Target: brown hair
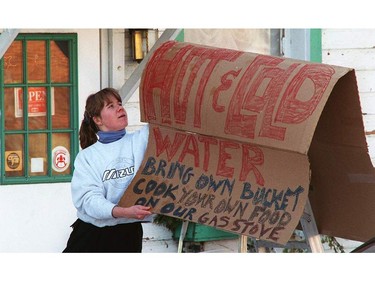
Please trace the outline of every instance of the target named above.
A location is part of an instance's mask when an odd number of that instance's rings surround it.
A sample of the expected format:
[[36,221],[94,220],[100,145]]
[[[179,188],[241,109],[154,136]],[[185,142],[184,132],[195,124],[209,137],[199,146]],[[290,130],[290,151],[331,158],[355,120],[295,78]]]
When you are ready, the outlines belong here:
[[104,88],[96,93],[89,95],[87,99],[85,108],[84,117],[81,123],[79,134],[80,145],[83,149],[93,144],[97,141],[97,136],[96,134],[99,130],[92,117],[100,117],[101,111],[106,103],[110,102],[110,97],[114,96],[120,103],[122,100],[117,90],[112,88]]

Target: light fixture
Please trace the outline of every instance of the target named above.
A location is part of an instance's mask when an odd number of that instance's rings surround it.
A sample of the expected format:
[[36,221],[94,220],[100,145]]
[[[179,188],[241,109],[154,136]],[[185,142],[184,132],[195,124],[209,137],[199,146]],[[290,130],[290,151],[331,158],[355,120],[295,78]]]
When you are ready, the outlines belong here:
[[133,59],[138,62],[139,62],[144,58],[148,51],[147,45],[147,29],[131,29],[130,32],[132,40],[132,51]]

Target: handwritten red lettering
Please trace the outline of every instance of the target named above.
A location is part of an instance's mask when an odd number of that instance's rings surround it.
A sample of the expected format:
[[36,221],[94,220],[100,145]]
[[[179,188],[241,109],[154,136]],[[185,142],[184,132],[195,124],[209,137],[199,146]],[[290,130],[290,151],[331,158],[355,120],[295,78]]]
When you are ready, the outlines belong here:
[[[287,133],[287,128],[291,125],[303,122],[314,112],[329,84],[335,71],[332,67],[326,65],[312,64],[300,62],[285,64],[286,59],[262,55],[248,54],[233,50],[204,47],[197,45],[168,41],[155,51],[148,64],[142,79],[141,94],[142,120],[183,129],[185,125],[190,130],[199,133],[209,130],[209,134],[222,137],[229,135],[239,137],[244,140],[252,140],[256,138],[265,138],[283,141]],[[223,129],[211,129],[216,125],[213,116],[219,116],[224,123]]]
[[155,51],[154,55],[152,56],[147,65],[147,70],[144,74],[144,81],[140,89],[143,93],[140,101],[147,114],[146,118],[149,120],[157,120],[155,105],[154,95],[159,97],[159,102],[160,108],[158,108],[160,113],[158,118],[162,118],[162,122],[166,124],[171,124],[170,89],[172,88],[172,84],[177,67],[183,57],[193,46],[187,46],[178,52],[174,58],[164,58],[171,47],[172,47],[178,43],[173,41],[168,41]]
[[[245,144],[243,146],[242,164],[242,168],[240,174],[240,179],[241,181],[245,181],[250,171],[254,173],[256,180],[256,181],[259,185],[263,186],[265,183],[264,179],[260,172],[257,168],[256,166],[261,166],[264,162],[264,158],[263,153],[259,147],[253,145]],[[254,152],[252,153],[256,154],[252,157],[250,156],[250,152]]]
[[226,61],[231,62],[236,60],[243,52],[222,49],[218,49],[211,53],[206,59],[211,59],[208,65],[203,74],[199,83],[199,87],[197,93],[197,97],[195,105],[194,126],[201,128],[201,111],[203,94],[204,94],[207,82],[217,64],[222,61]]
[[227,149],[238,149],[240,144],[229,141],[221,141],[219,145],[220,149],[219,150],[219,158],[217,170],[217,174],[224,177],[232,178],[234,173],[234,167],[230,167],[225,164],[227,160],[232,158],[231,154],[227,152]]
[[[188,45],[179,49],[173,57],[168,57],[167,51],[177,43],[174,42],[167,42],[155,51],[147,66],[147,71],[145,75],[143,85],[141,89],[142,93],[142,100],[146,114],[146,118],[150,120],[157,120],[155,105],[156,96],[159,96],[160,111],[160,115],[164,124],[171,124],[171,98],[173,98],[173,113],[174,121],[178,124],[186,124],[186,112],[188,105],[188,100],[190,96],[195,96],[194,102],[194,123],[195,127],[201,127],[201,115],[203,94],[207,83],[215,67],[222,61],[234,61],[244,52],[222,49],[210,49]],[[196,94],[191,95],[191,90],[192,86],[195,82],[199,85]],[[203,66],[205,66],[203,73],[198,82],[196,82],[196,76]],[[188,79],[184,91],[182,88],[182,81],[187,78]],[[176,81],[172,80],[177,77]]]
[[181,162],[183,162],[186,155],[186,154],[190,154],[194,157],[194,161],[195,167],[198,167],[199,165],[199,150],[198,143],[196,139],[193,135],[188,135],[184,145],[180,156],[178,160]]
[[155,127],[153,131],[156,145],[156,156],[160,156],[165,150],[166,152],[168,161],[172,161],[171,160],[174,156],[180,147],[182,143],[185,139],[187,136],[181,133],[176,133],[174,137],[173,144],[172,144],[170,139],[168,135],[164,135],[164,139],[161,132],[159,128]]
[[[201,168],[205,171],[209,170],[210,165],[213,165],[213,170],[215,171],[215,175],[227,178],[232,178],[236,177],[243,181],[249,180],[251,175],[255,178],[256,182],[260,185],[264,185],[264,179],[259,169],[264,164],[264,156],[260,147],[243,143],[232,141],[217,139],[211,137],[203,136],[175,131],[167,131],[161,127],[153,127],[154,142],[156,146],[156,157],[162,157],[165,153],[168,161],[177,160],[183,163],[188,154],[193,157],[194,165],[197,168]],[[234,166],[238,162],[242,169],[235,169]],[[211,159],[212,155],[217,155],[214,161]]]
[[207,172],[209,167],[208,167],[210,159],[210,145],[216,145],[218,144],[218,140],[216,138],[205,136],[200,136],[202,135],[198,136],[199,141],[203,143],[204,145],[204,151],[203,170]]
[[268,87],[266,88],[262,102],[265,108],[265,112],[259,134],[259,136],[266,137],[278,140],[284,140],[286,127],[275,126],[271,124],[273,123],[272,119],[273,113],[275,110],[277,100],[281,92],[286,80],[297,67],[300,64],[293,64],[285,70],[273,68],[268,71],[270,75],[271,80]]
[[225,91],[223,90],[228,90],[231,86],[233,82],[233,80],[231,80],[230,81],[229,76],[233,76],[233,79],[238,76],[239,72],[240,74],[241,69],[237,71],[234,71],[232,70],[224,74],[221,78],[221,84],[215,91],[213,95],[213,100],[212,105],[213,109],[217,112],[222,112],[225,110],[225,106],[223,105],[219,105],[218,102],[220,92]]
[[[287,124],[293,124],[300,123],[309,117],[315,109],[327,87],[335,71],[331,66],[325,65],[304,65],[301,69],[289,84],[282,98],[281,103],[276,116],[275,121]],[[297,96],[301,87],[308,78],[314,85],[314,91],[310,99],[306,101],[299,100]]]
[[[250,83],[253,80],[256,73],[261,67],[268,66],[275,66],[284,60],[283,59],[264,56],[261,55],[256,57],[252,63],[248,66],[237,87],[234,92],[233,97],[229,105],[227,119],[225,126],[225,132],[228,134],[232,134],[252,139],[254,138],[257,115],[255,114],[246,115],[242,113],[242,109],[244,105],[246,94],[250,94],[251,96],[255,96],[255,92],[258,87],[254,86]],[[250,85],[250,90],[253,91],[249,93],[246,89]],[[260,107],[255,104],[255,108]],[[250,98],[250,102],[254,101],[254,98],[252,101]],[[255,79],[256,82],[260,80]],[[255,100],[257,103],[258,101],[256,98]],[[249,104],[248,107],[252,107]],[[258,112],[260,111],[258,108]]]

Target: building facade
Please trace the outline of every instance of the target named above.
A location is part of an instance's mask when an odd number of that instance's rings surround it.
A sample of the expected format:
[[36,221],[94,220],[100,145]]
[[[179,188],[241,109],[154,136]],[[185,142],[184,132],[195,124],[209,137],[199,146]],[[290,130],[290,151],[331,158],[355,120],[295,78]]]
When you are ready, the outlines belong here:
[[[156,29],[142,30],[116,29],[84,29],[28,30],[19,30],[17,36],[6,49],[0,64],[0,85],[1,101],[0,124],[2,128],[0,142],[2,159],[0,168],[2,173],[0,184],[0,252],[62,252],[71,231],[70,225],[76,220],[75,209],[71,202],[70,185],[74,158],[78,151],[78,129],[83,116],[85,101],[88,95],[108,86],[121,89],[128,80],[141,78],[132,76],[136,69],[142,65],[142,60],[165,31]],[[356,72],[371,159],[375,160],[374,117],[375,67],[372,63],[375,30],[314,30],[236,29],[221,30],[215,29],[185,29],[180,32],[178,40],[245,51],[314,61],[354,68]],[[153,224],[145,224],[144,252],[177,252],[177,242],[165,227]],[[138,90],[134,89],[126,98],[125,106],[129,116],[129,131],[141,127],[139,108]],[[204,251],[238,251],[238,240],[207,242]]]

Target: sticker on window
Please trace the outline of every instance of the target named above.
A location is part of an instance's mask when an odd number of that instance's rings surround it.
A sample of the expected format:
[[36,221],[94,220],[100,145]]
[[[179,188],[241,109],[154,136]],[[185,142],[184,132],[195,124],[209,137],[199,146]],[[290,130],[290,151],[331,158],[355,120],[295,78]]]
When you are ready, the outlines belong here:
[[52,162],[53,160],[52,166],[53,170],[57,172],[63,172],[69,167],[70,163],[70,156],[69,152],[65,147],[61,146],[56,146],[52,151]]
[[5,151],[5,156],[6,162],[5,171],[22,171],[22,151]]

